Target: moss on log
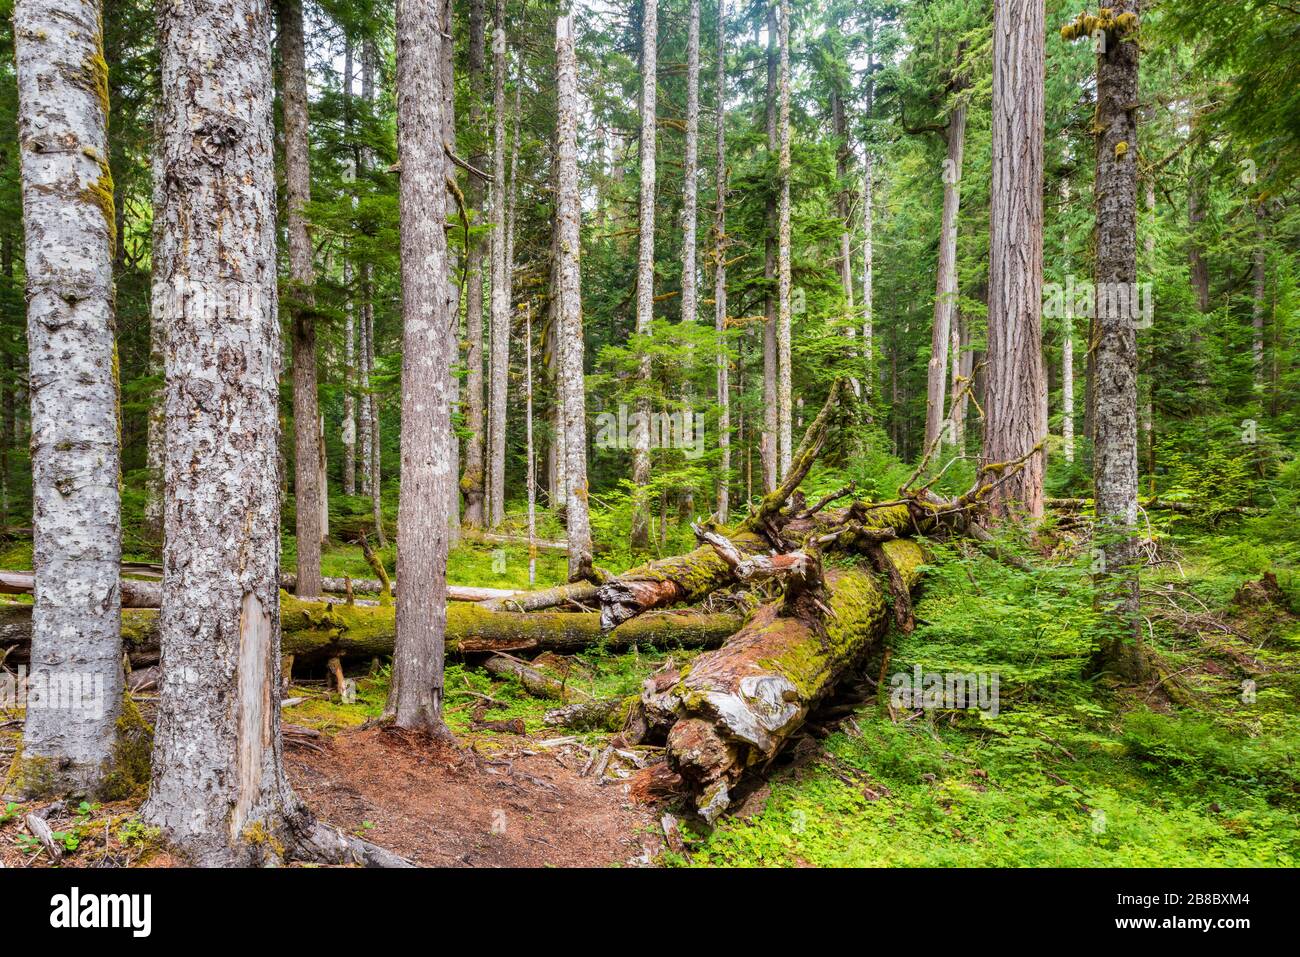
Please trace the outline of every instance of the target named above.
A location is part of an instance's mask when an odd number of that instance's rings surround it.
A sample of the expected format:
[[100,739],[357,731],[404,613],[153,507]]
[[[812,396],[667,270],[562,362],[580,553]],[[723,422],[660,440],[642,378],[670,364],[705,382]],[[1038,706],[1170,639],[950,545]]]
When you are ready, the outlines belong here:
[[[699,648],[717,647],[742,624],[741,616],[684,610],[645,616],[604,634],[597,613],[539,612],[527,613],[495,612],[473,603],[449,603],[447,611],[447,650],[449,654],[489,653],[496,651],[539,651],[572,652],[600,644],[616,650],[639,646]],[[316,665],[336,656],[345,659],[365,659],[392,654],[394,641],[394,609],[390,606],[358,606],[301,600],[281,593],[282,654],[294,656],[296,664]],[[157,609],[123,609],[122,634],[125,648],[134,668],[157,663],[159,650]],[[30,645],[31,605],[4,604],[0,606],[0,660],[9,653],[11,663],[25,663]]]
[[[671,725],[667,735],[667,760],[688,786],[701,816],[712,822],[730,803],[730,792],[747,769],[770,760],[795,730],[801,726],[810,709],[877,645],[888,627],[888,583],[865,569],[828,570],[831,614],[820,620],[781,615],[779,601],[763,606],[746,625],[718,649],[699,656],[673,680],[647,682],[641,704],[652,725]],[[910,591],[917,583],[924,555],[917,543],[903,539],[885,542],[881,547]]]

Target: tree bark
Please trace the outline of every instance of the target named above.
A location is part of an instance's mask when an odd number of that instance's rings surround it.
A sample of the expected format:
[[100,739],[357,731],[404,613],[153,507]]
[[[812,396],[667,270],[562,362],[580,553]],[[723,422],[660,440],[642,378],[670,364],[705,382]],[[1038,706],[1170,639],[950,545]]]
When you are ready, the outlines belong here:
[[681,322],[692,324],[697,320],[696,249],[698,182],[699,71],[700,0],[689,0],[686,79],[687,88],[686,123],[684,150],[683,203],[682,217],[683,229],[681,299]]
[[[463,522],[470,528],[483,528],[484,522],[485,473],[484,469],[485,427],[483,352],[483,270],[484,248],[481,238],[471,241],[467,256],[466,323],[466,377],[465,424],[470,434],[465,444],[464,465],[460,486],[464,501]],[[469,105],[469,130],[475,146],[468,161],[477,169],[485,169],[487,157],[480,146],[485,90],[486,33],[484,0],[471,0],[469,7],[468,77],[470,90]],[[486,193],[478,176],[468,177],[465,198],[470,209],[481,214]]]
[[321,488],[319,478],[319,408],[317,392],[313,250],[304,207],[311,202],[308,132],[308,109],[302,0],[276,0],[281,68],[281,99],[283,111],[286,218],[291,283],[290,306],[293,334],[293,393],[295,452],[294,481],[299,598],[319,596],[321,541]]
[[[654,296],[654,233],[656,170],[657,0],[644,0],[642,7],[642,80],[640,154],[639,231],[636,331],[638,337],[648,337],[652,331]],[[647,395],[637,398],[636,410],[639,417],[633,434],[632,477],[634,485],[630,545],[634,550],[648,548],[650,515],[647,485],[650,480],[650,404]],[[649,387],[652,372],[650,355],[641,347],[637,377],[643,391]]]
[[791,222],[790,180],[791,172],[790,83],[789,35],[790,31],[790,0],[780,0],[779,40],[780,50],[779,126],[780,146],[778,173],[780,188],[778,215],[778,294],[777,355],[778,376],[777,391],[778,417],[778,473],[783,476],[789,471],[792,454],[792,388],[791,347],[792,325]]
[[[276,456],[280,338],[276,312],[277,296],[270,14],[262,3],[191,0],[157,9],[162,88],[160,116],[163,186],[155,216],[162,224],[161,279],[168,291],[161,308],[167,327],[167,438],[163,602],[159,631],[164,675],[155,730],[151,793],[141,815],[170,842],[201,865],[249,865],[274,859],[314,822],[294,796],[283,773],[277,700],[280,683],[279,510]],[[208,227],[215,221],[229,224],[219,232]]]
[[1146,672],[1139,604],[1136,535],[1138,487],[1137,434],[1137,355],[1135,321],[1130,308],[1117,307],[1122,297],[1110,293],[1120,291],[1137,296],[1137,167],[1138,45],[1136,31],[1140,0],[1118,0],[1111,8],[1113,15],[1102,19],[1097,64],[1096,159],[1096,240],[1095,281],[1097,337],[1094,344],[1096,385],[1093,472],[1097,526],[1094,539],[1101,551],[1102,568],[1095,577],[1099,599],[1120,618],[1121,625],[1102,641],[1098,662],[1128,679],[1140,679]]
[[721,524],[727,525],[730,505],[731,457],[731,431],[729,365],[726,331],[727,310],[726,226],[727,175],[725,130],[726,118],[726,17],[725,0],[718,0],[718,13],[716,67],[716,105],[715,224],[715,268],[714,279],[716,358],[716,401],[719,407],[718,436],[720,455],[716,513]]
[[494,105],[491,267],[490,407],[489,412],[488,486],[487,493],[489,527],[496,528],[504,521],[506,426],[511,310],[511,279],[507,262],[506,211],[506,166],[505,162],[506,114],[505,84],[507,60],[504,0],[497,0],[493,39]]
[[[345,300],[343,383],[343,421],[341,431],[341,439],[344,450],[342,473],[342,489],[345,496],[350,497],[356,495],[356,445],[357,439],[356,416],[356,318],[353,263],[349,247],[345,243],[342,267],[342,277]],[[352,127],[353,105],[354,46],[350,35],[345,31],[343,90],[344,142],[351,146],[353,139]],[[358,177],[359,167],[354,150],[349,174],[354,185]],[[357,198],[353,195],[352,203],[354,210]]]
[[[961,174],[963,158],[967,108],[964,100],[959,100],[951,111],[945,133],[947,148],[943,177],[943,204],[933,319],[931,351],[928,368],[925,448],[929,448],[940,440],[948,416],[945,404],[945,388],[947,383],[950,339],[956,319],[958,284],[956,257]],[[944,438],[955,441],[955,436],[950,434]]]
[[27,708],[18,785],[27,796],[98,792],[110,772],[122,691],[118,572],[121,549],[119,479],[120,449],[112,267],[116,238],[113,185],[108,165],[108,76],[102,56],[102,21],[99,3],[19,0],[14,9],[15,66],[18,97],[18,139],[25,246],[31,443],[34,590],[32,675],[52,683],[46,706]]
[[[777,299],[772,293],[777,281],[778,190],[769,193],[766,210],[764,277],[763,378],[763,428],[760,441],[760,453],[763,475],[763,493],[770,493],[779,481],[779,435]],[[767,146],[769,160],[778,153],[777,108],[778,45],[777,3],[771,2],[767,9],[767,47],[766,56],[767,76],[766,99]]]
[[559,340],[566,442],[565,469],[567,477],[566,520],[568,548],[568,576],[571,582],[590,576],[593,553],[588,506],[584,369],[584,343],[580,276],[581,210],[577,158],[577,132],[578,118],[577,67],[571,13],[556,17],[558,116],[557,139],[558,191],[557,226],[559,289]]
[[446,234],[447,172],[444,160],[444,59],[452,55],[444,40],[438,10],[431,4],[400,0],[396,18],[397,60],[398,151],[401,168],[399,199],[403,328],[401,469],[399,499],[397,574],[403,585],[396,602],[396,637],[391,687],[384,714],[399,727],[449,738],[442,716],[446,578],[448,544],[447,483],[454,481],[451,460],[451,366],[455,327],[449,308]]
[[[1044,58],[1044,0],[995,0],[994,43],[987,393],[985,442],[982,459],[985,464],[1015,460],[1035,447],[1045,435],[1044,402],[1045,382],[1041,348],[1042,225]],[[1039,454],[1017,476],[993,489],[991,507],[996,516],[1005,517],[1022,512],[1034,520],[1042,516],[1043,460]]]

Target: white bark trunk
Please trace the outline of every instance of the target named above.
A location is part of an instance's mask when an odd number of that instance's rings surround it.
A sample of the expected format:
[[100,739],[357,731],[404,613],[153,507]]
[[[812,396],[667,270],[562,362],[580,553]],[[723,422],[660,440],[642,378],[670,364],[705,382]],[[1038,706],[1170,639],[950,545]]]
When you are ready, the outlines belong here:
[[699,68],[700,0],[690,0],[688,17],[686,130],[684,149],[682,278],[681,284],[681,322],[693,323],[697,320],[696,247],[698,185]]
[[782,477],[788,474],[793,454],[792,439],[792,391],[791,347],[792,325],[791,219],[790,175],[791,171],[790,86],[789,35],[790,7],[789,0],[781,0],[779,27],[780,65],[779,98],[779,134],[780,138],[779,171],[780,189],[778,219],[778,311],[777,335],[778,365],[777,400],[778,408],[778,474]]
[[433,4],[399,0],[396,14],[398,145],[401,168],[399,200],[403,329],[401,470],[399,500],[397,577],[403,584],[396,601],[396,634],[391,688],[384,713],[399,727],[448,736],[442,717],[448,523],[445,507],[456,474],[451,453],[452,359],[455,348],[455,315],[449,308],[446,235],[444,228],[447,207],[446,166],[444,159],[444,71],[451,52],[443,38],[438,10]]
[[943,175],[943,205],[932,331],[931,355],[928,367],[925,449],[929,449],[941,436],[943,424],[948,417],[945,405],[945,387],[949,372],[948,363],[951,332],[955,324],[958,284],[956,257],[961,173],[963,158],[967,109],[964,101],[960,101],[952,108],[946,132],[947,152]]
[[267,5],[246,0],[192,0],[158,8],[162,90],[159,124],[164,173],[158,217],[164,239],[159,266],[167,294],[161,307],[167,327],[167,445],[163,603],[160,621],[163,675],[153,754],[151,793],[141,815],[200,864],[252,864],[277,856],[274,849],[301,811],[283,775],[279,729],[279,499],[275,466],[280,348],[277,295],[270,19]]
[[577,160],[578,90],[572,14],[561,14],[556,20],[557,80],[558,93],[557,118],[558,203],[557,210],[560,298],[559,340],[566,440],[568,573],[571,581],[591,574],[592,546],[588,506],[584,374],[583,370],[584,348],[580,278],[580,227],[581,209]]
[[30,795],[95,792],[109,773],[122,693],[119,574],[121,548],[117,363],[114,335],[112,263],[115,243],[113,186],[107,163],[107,69],[102,58],[102,20],[98,2],[19,0],[13,9],[26,273],[33,520],[34,606],[32,620],[31,680],[49,683],[41,708],[29,703],[24,730],[20,787]]
[[[637,336],[650,336],[652,327],[654,299],[654,233],[656,169],[657,0],[643,0],[642,86],[640,150],[639,239],[636,330]],[[650,455],[649,400],[643,396],[636,403],[639,417],[633,438],[633,510],[630,541],[633,548],[645,548],[650,542],[650,517],[647,485],[650,480]],[[652,377],[650,355],[642,351],[637,375],[644,389]]]
[[506,165],[505,161],[506,113],[505,84],[507,61],[504,0],[497,0],[493,31],[494,112],[491,241],[491,303],[489,407],[488,526],[495,529],[503,522],[505,513],[505,470],[507,402],[509,363],[509,339],[511,316],[511,280],[507,263],[506,213],[507,201]]
[[717,102],[716,107],[715,230],[715,272],[714,281],[716,354],[716,398],[719,408],[718,439],[720,450],[719,477],[717,488],[717,520],[724,525],[728,524],[731,473],[729,361],[726,336],[727,303],[726,266],[726,213],[727,181],[725,135],[726,109],[726,0],[718,0],[716,75]]

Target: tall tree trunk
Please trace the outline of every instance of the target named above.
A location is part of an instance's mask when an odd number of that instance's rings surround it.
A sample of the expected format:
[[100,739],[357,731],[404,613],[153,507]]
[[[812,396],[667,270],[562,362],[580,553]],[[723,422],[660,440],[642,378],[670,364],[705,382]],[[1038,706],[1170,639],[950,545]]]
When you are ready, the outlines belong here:
[[[164,565],[161,624],[163,677],[152,761],[152,789],[141,816],[200,865],[253,864],[271,856],[300,810],[283,773],[279,725],[279,499],[275,467],[280,346],[277,299],[270,10],[263,3],[192,1],[157,8],[162,90],[159,125],[164,176],[155,217],[161,223],[160,282],[167,291],[160,308],[166,325],[167,435]],[[225,221],[224,230],[189,227]],[[306,422],[313,437],[317,425],[314,413]],[[314,480],[315,454],[306,461]]]
[[[16,437],[15,404],[15,364],[13,355],[6,349],[0,351],[0,531],[7,529],[9,517],[10,483],[11,468],[10,451],[14,446]],[[4,296],[12,301],[17,301],[14,292],[14,242],[12,226],[7,224],[0,239],[0,280],[3,284]]]
[[1096,431],[1093,466],[1097,527],[1094,539],[1102,550],[1103,566],[1096,579],[1100,599],[1121,618],[1111,637],[1103,639],[1099,659],[1107,668],[1135,681],[1146,673],[1141,636],[1135,526],[1137,518],[1138,478],[1137,447],[1137,351],[1134,312],[1125,306],[1123,292],[1132,304],[1137,295],[1137,124],[1139,48],[1135,23],[1127,27],[1127,16],[1139,13],[1139,0],[1116,0],[1113,17],[1103,19],[1104,42],[1099,45],[1097,60],[1096,163],[1096,316],[1099,335],[1092,346],[1096,356]]
[[18,92],[18,134],[25,243],[31,430],[34,598],[30,681],[49,687],[52,698],[26,712],[18,786],[27,796],[97,792],[110,774],[122,695],[119,574],[121,547],[119,430],[112,267],[117,236],[112,182],[108,165],[107,69],[101,55],[103,30],[99,3],[20,0],[14,6],[15,67]]
[[399,200],[403,335],[400,481],[397,562],[396,637],[391,686],[384,714],[399,727],[424,731],[442,738],[450,738],[442,717],[444,644],[446,616],[446,565],[448,549],[447,485],[455,475],[450,463],[452,386],[451,376],[455,323],[449,304],[445,224],[447,208],[444,87],[445,61],[453,52],[444,38],[437,5],[400,0],[396,13],[398,150],[401,167]]
[[581,205],[577,159],[578,91],[572,13],[563,13],[556,18],[557,79],[557,155],[558,179],[557,230],[559,261],[560,300],[559,327],[561,386],[564,396],[567,488],[566,517],[569,580],[575,581],[592,575],[592,546],[588,506],[584,373],[583,369],[584,351],[580,274]]
[[715,202],[715,269],[714,280],[716,355],[716,400],[719,407],[718,438],[720,455],[716,510],[719,523],[728,524],[731,472],[731,433],[729,367],[726,336],[727,303],[726,254],[726,215],[727,181],[725,132],[726,108],[726,0],[718,0],[717,48],[716,53],[716,127]]
[[950,361],[951,369],[950,390],[951,394],[949,418],[952,442],[959,451],[964,451],[966,395],[962,390],[963,384],[967,379],[965,369],[967,354],[964,350],[968,334],[966,329],[967,321],[959,307],[954,310],[950,335]]
[[[460,541],[460,498],[458,480],[460,473],[459,435],[449,427],[443,436],[446,456],[451,468],[451,480],[442,483],[442,499],[448,551]],[[449,333],[453,345],[449,355],[449,369],[459,361],[456,337],[460,328],[461,271],[457,247],[444,243],[446,254],[443,290],[450,327]],[[457,142],[455,112],[454,41],[447,39],[441,62],[442,76],[441,151],[455,150]],[[456,181],[455,167],[444,161],[446,189],[445,210],[459,214],[463,193]],[[453,0],[441,0],[439,7],[439,29],[444,37],[451,38],[454,31]],[[450,373],[449,415],[454,415],[460,404],[460,378]]]
[[[163,531],[163,492],[166,451],[165,438],[165,388],[163,383],[166,337],[162,306],[168,290],[160,283],[159,256],[155,252],[151,256],[151,297],[149,374],[159,382],[151,395],[147,420],[146,450],[147,475],[144,514],[144,534],[150,541],[161,543]],[[152,199],[153,208],[159,208],[161,201],[162,158],[159,146],[162,131],[155,129],[151,158],[153,190]],[[151,249],[161,249],[160,223],[155,219],[151,228]]]
[[[1073,303],[1065,303],[1061,319],[1061,350],[1062,438],[1063,456],[1066,461],[1072,463],[1075,457],[1074,402],[1074,363],[1073,340],[1074,329]],[[1069,209],[1071,192],[1068,175],[1062,175],[1060,187],[1063,221]],[[1067,277],[1071,274],[1072,266],[1069,254],[1069,227],[1064,227],[1062,232],[1063,256],[1063,272]]]
[[[760,454],[763,471],[763,490],[765,494],[776,488],[778,480],[779,441],[778,364],[777,327],[778,317],[777,297],[772,294],[777,282],[777,234],[778,228],[777,195],[774,191],[769,193],[766,209],[764,276],[763,403],[764,426],[760,443]],[[767,147],[769,160],[778,153],[778,31],[776,2],[771,2],[767,10],[767,43],[766,60],[767,72],[766,103]]]
[[491,297],[490,400],[488,434],[488,525],[494,529],[504,521],[507,392],[508,388],[511,299],[510,277],[506,257],[507,248],[506,223],[507,190],[505,152],[506,126],[505,84],[507,64],[505,15],[505,0],[497,0],[493,36],[494,108],[491,265]]
[[955,323],[958,292],[957,264],[956,260],[961,171],[963,158],[967,107],[964,100],[959,100],[952,109],[945,133],[947,149],[943,175],[943,206],[933,318],[931,353],[928,367],[925,448],[929,449],[940,438],[947,416],[945,401],[951,333]]
[[[863,151],[863,291],[862,318],[863,324],[864,390],[863,398],[868,404],[872,394],[875,362],[874,351],[874,257],[873,162],[872,143],[869,136],[864,136]],[[873,117],[874,99],[874,16],[868,19],[868,51],[865,113],[868,120]]]
[[[343,418],[341,437],[344,450],[342,480],[343,494],[350,497],[356,495],[356,402],[355,389],[357,377],[356,366],[356,325],[353,263],[345,244],[342,268],[342,276],[345,298],[343,393]],[[343,87],[344,109],[344,143],[352,144],[352,110],[354,61],[352,38],[345,34],[345,46]],[[354,152],[351,173],[352,180],[356,182],[358,170]]]
[[783,477],[789,472],[793,453],[792,438],[792,367],[791,343],[792,329],[791,214],[790,184],[791,170],[790,84],[789,36],[790,32],[790,0],[781,0],[779,26],[780,66],[779,95],[780,108],[779,125],[780,148],[778,170],[780,189],[778,213],[778,321],[777,325],[778,375],[777,391],[778,411],[778,473]]
[[[482,528],[485,522],[484,503],[485,489],[484,448],[485,424],[483,354],[483,269],[484,245],[480,238],[471,242],[467,255],[466,326],[466,378],[465,425],[470,434],[466,442],[464,468],[460,483],[464,501],[464,523],[472,528]],[[486,41],[484,0],[471,0],[469,7],[468,75],[470,92],[469,107],[469,128],[475,146],[469,162],[477,169],[483,169],[487,161],[480,132],[484,113]],[[486,193],[478,176],[471,176],[467,179],[466,202],[470,209],[482,213]]]
[[281,64],[281,99],[283,112],[286,218],[291,287],[295,469],[294,480],[298,576],[296,593],[299,598],[319,596],[321,548],[318,419],[313,251],[304,207],[310,202],[310,164],[308,138],[308,114],[302,0],[277,0],[278,39]]
[[526,450],[527,530],[529,555],[528,578],[530,588],[536,585],[536,470],[533,419],[533,390],[531,301],[525,301],[524,347],[525,357],[525,398],[526,402],[525,417]]
[[355,383],[356,379],[356,326],[355,305],[351,290],[354,276],[351,260],[345,257],[342,268],[343,284],[346,291],[344,333],[344,371],[343,419],[341,437],[344,450],[342,479],[343,495],[350,497],[356,495],[356,476],[357,472],[356,447],[357,440]]
[[1264,344],[1265,340],[1266,290],[1266,243],[1264,225],[1264,213],[1261,205],[1255,205],[1254,212],[1256,226],[1255,233],[1255,247],[1253,252],[1252,325],[1252,352],[1255,384],[1261,395],[1264,386],[1265,364]]
[[[639,249],[637,296],[636,334],[641,337],[651,336],[654,301],[654,233],[656,169],[657,0],[643,0],[643,20],[641,126],[640,142]],[[650,513],[647,487],[650,481],[650,401],[643,394],[636,402],[638,417],[633,439],[633,509],[630,540],[632,549],[645,549],[650,543]],[[637,375],[643,390],[649,387],[652,372],[650,354],[641,348]]]
[[[380,399],[372,390],[377,348],[374,308],[374,293],[370,263],[362,266],[362,282],[364,301],[362,320],[365,343],[363,359],[365,374],[364,385],[368,411],[366,432],[368,437],[369,490],[372,504],[372,519],[376,538],[381,548],[387,546],[382,510],[382,437],[380,425]],[[362,97],[373,106],[376,100],[375,75],[379,68],[379,55],[373,39],[363,41]],[[362,148],[362,163],[368,169],[374,159],[369,148]]]
[[[991,193],[987,394],[984,463],[1007,462],[1029,453],[1046,435],[1043,398],[1045,383],[1041,347],[1042,230],[1044,55],[1044,0],[995,0],[992,123],[992,186]],[[993,514],[1003,517],[1020,510],[1036,520],[1043,512],[1043,456],[1038,453],[1015,476],[995,489],[991,502]]]
[[682,220],[683,230],[681,297],[681,322],[691,324],[695,323],[697,316],[696,262],[697,258],[696,243],[698,195],[699,59],[700,0],[689,0],[687,55],[687,96],[684,153],[683,202]]

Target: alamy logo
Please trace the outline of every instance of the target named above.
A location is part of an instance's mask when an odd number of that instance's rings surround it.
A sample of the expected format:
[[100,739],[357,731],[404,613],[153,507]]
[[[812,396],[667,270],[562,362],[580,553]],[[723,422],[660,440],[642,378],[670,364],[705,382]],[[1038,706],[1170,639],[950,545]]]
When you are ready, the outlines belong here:
[[103,717],[105,710],[104,675],[75,672],[34,672],[29,675],[25,666],[19,665],[16,674],[0,671],[0,708],[74,712],[97,720]]
[[73,886],[68,894],[54,895],[51,899],[50,927],[64,929],[89,928],[130,928],[136,938],[148,937],[151,932],[151,894],[81,894],[78,887]]
[[1057,283],[1044,283],[1042,313],[1049,318],[1077,318],[1130,319],[1136,329],[1149,329],[1152,325],[1154,316],[1153,289],[1151,282],[1135,283],[1106,283],[1096,284],[1087,280],[1076,282],[1074,275],[1068,275],[1064,285]]
[[650,449],[678,449],[688,459],[697,459],[704,454],[705,417],[703,413],[692,413],[688,411],[671,412],[629,413],[626,404],[620,404],[617,412],[602,412],[596,416],[597,433],[595,439],[596,446],[603,449],[619,449],[628,450],[634,448],[638,428],[648,422]]
[[995,718],[999,712],[999,674],[991,673],[924,672],[918,664],[911,673],[903,672],[895,673],[891,679],[891,704],[898,709],[919,708],[925,710],[946,710],[965,709],[978,710]]

